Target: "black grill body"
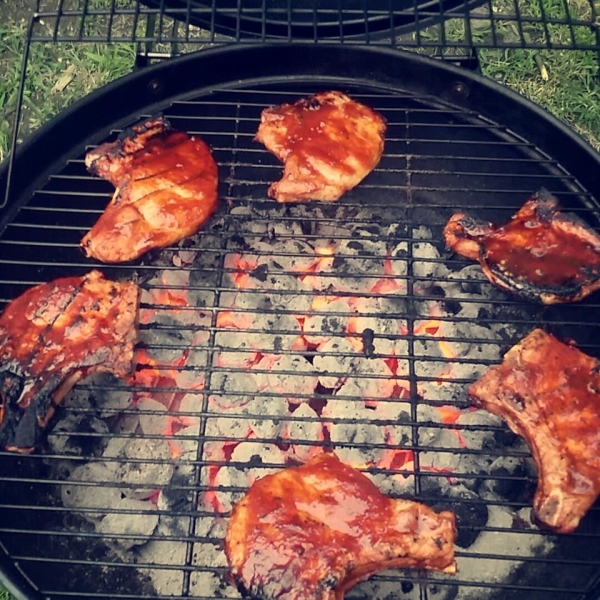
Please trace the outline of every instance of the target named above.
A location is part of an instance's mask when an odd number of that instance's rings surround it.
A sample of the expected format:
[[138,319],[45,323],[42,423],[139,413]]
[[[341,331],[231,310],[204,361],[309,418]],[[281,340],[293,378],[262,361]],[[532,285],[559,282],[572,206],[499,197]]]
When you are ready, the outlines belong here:
[[[112,194],[110,186],[84,172],[84,152],[139,120],[162,111],[175,127],[203,137],[211,146],[220,169],[221,209],[192,240],[145,257],[137,264],[100,267],[111,278],[136,278],[146,293],[142,306],[143,355],[137,370],[157,372],[154,379],[141,376],[134,390],[110,378],[81,384],[66,401],[41,451],[26,457],[0,453],[0,537],[5,577],[21,598],[214,598],[231,596],[221,546],[228,503],[242,495],[250,478],[280,467],[282,456],[291,449],[299,459],[324,446],[357,463],[394,494],[454,509],[459,517],[459,574],[454,577],[412,571],[383,573],[352,591],[352,597],[465,598],[596,599],[600,513],[596,505],[573,536],[555,536],[532,528],[526,518],[536,480],[527,448],[499,421],[468,419],[444,424],[437,410],[449,406],[469,415],[464,386],[534,327],[542,326],[600,358],[596,332],[600,307],[596,296],[574,305],[539,308],[496,291],[464,262],[444,250],[440,231],[451,214],[462,209],[489,220],[505,223],[532,192],[542,186],[558,196],[564,207],[598,228],[599,156],[564,126],[521,98],[492,83],[448,65],[391,50],[330,46],[296,46],[285,44],[208,50],[145,69],[96,93],[61,116],[22,148],[13,165],[1,239],[2,299],[6,303],[29,286],[58,276],[82,274],[93,266],[78,250],[79,241],[96,219]],[[281,165],[253,141],[262,108],[324,89],[341,89],[382,112],[388,121],[386,152],[375,172],[336,205],[280,206],[266,198],[266,186],[280,176]],[[327,377],[308,387],[309,372],[299,372],[292,362],[247,366],[244,354],[299,357],[315,367],[318,353],[335,358],[345,351],[285,346],[297,333],[290,321],[308,297],[309,318],[349,318],[357,296],[370,308],[359,316],[393,320],[405,329],[374,338],[376,360],[397,360],[393,376],[374,370],[356,381],[369,381],[369,393],[341,392],[328,379],[348,374],[325,368]],[[165,415],[195,421],[177,432],[129,427],[132,419],[155,415],[147,398],[162,400],[169,394],[180,399]],[[148,480],[107,479],[111,467],[158,468],[150,495]],[[313,268],[319,279],[292,290],[296,262],[313,264],[317,257],[339,262]],[[243,384],[251,367],[253,376],[293,378],[289,389],[258,385],[250,394]],[[68,500],[86,488],[95,498],[112,490],[105,506]],[[144,454],[143,448],[163,447],[166,441],[184,445],[180,455]],[[150,534],[139,526],[118,528],[127,516],[158,522]],[[126,458],[108,446],[133,440],[142,449]],[[384,462],[385,451],[409,451],[411,460]],[[374,270],[387,256],[377,248],[389,248],[392,272]],[[393,294],[373,286],[378,279],[400,286]],[[400,406],[399,414],[376,411],[383,405]],[[445,357],[439,341],[454,347],[455,356]],[[355,339],[365,333],[344,331],[336,337]],[[385,391],[390,379],[395,381],[393,402]],[[342,308],[330,309],[331,295],[342,302]],[[509,471],[501,461],[508,458],[517,466]],[[30,178],[30,165],[36,165],[40,176]],[[457,433],[465,437],[466,447],[454,441]],[[237,319],[233,340],[228,319]],[[188,294],[183,307],[172,299]],[[252,409],[238,399],[251,396]],[[285,399],[288,413],[276,412]],[[144,553],[151,541],[155,554]]]

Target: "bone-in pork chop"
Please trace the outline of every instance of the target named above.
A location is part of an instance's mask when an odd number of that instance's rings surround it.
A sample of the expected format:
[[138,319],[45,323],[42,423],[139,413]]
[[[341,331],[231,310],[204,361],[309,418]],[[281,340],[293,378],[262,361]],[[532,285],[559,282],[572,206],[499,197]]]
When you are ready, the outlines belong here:
[[600,362],[540,329],[536,329],[506,354],[501,365],[491,368],[469,388],[469,397],[479,406],[506,419],[510,428],[528,442],[538,469],[538,485],[533,504],[533,517],[539,525],[560,533],[572,532],[600,493]]
[[374,110],[337,91],[331,91],[316,94],[293,104],[287,104],[263,110],[260,125],[255,139],[263,144],[285,164],[283,178],[269,187],[268,194],[279,202],[290,202],[314,200],[334,201],[361,182],[378,164],[382,155],[386,125],[384,118]]
[[242,594],[263,600],[342,600],[346,591],[356,583],[383,569],[398,567],[417,567],[455,573],[454,550],[455,518],[453,513],[444,511],[439,513],[420,503],[387,498],[364,474],[341,462],[334,454],[322,454],[303,466],[287,468],[256,481],[241,501],[233,508],[226,535],[225,549],[232,574]]
[[207,145],[197,137],[172,129],[164,118],[160,117],[131,128],[115,142],[103,144],[86,155],[85,163],[90,172],[107,180],[117,188],[111,201],[102,215],[82,240],[81,245],[85,255],[109,264],[134,260],[149,250],[168,246],[196,233],[214,212],[217,206],[217,189],[218,179],[217,166]]
[[530,300],[548,304],[572,302],[582,299],[600,287],[600,236],[575,216],[561,213],[558,200],[543,190],[530,198],[507,225],[496,227],[490,223],[479,221],[462,213],[454,214],[445,227],[444,234],[447,247],[455,252],[480,263],[484,273],[494,285]]
[[30,288],[8,305],[0,317],[0,447],[20,452],[29,452],[34,448],[39,434],[51,418],[55,406],[80,379],[97,372],[110,372],[120,377],[127,377],[133,370],[133,348],[137,338],[137,317],[140,291],[136,284],[129,282],[116,282],[108,280],[97,270],[82,277],[62,278]]

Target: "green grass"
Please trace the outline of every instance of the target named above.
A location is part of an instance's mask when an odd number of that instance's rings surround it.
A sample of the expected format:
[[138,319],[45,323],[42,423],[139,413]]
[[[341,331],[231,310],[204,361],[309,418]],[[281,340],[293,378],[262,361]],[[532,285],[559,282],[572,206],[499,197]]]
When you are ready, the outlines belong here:
[[[598,53],[593,51],[558,50],[554,49],[526,50],[519,48],[497,49],[481,48],[478,53],[483,74],[506,85],[540,105],[576,130],[596,148],[600,150],[600,79],[598,69]],[[549,24],[547,31],[541,23],[525,22],[520,30],[515,20],[502,19],[502,15],[514,15],[514,0],[494,0],[496,39],[504,44],[519,44],[522,36],[529,43],[545,44],[549,41],[556,46],[573,45],[573,39],[580,45],[594,45],[596,41],[594,31],[585,27],[576,27],[572,29],[567,25]],[[522,16],[540,17],[544,14],[547,19],[565,19],[565,0],[527,0],[519,3]],[[491,21],[482,13],[479,18],[471,21],[471,36],[475,43],[484,45],[493,42]],[[446,22],[443,34],[448,41],[463,42],[469,40],[463,19],[453,19]],[[572,19],[590,20],[590,6],[588,0],[568,0],[569,11]],[[425,39],[441,39],[442,33],[439,26],[424,34]]]
[[[95,43],[89,44],[58,43],[53,44],[33,43],[31,47],[22,106],[22,118],[19,133],[19,141],[71,104],[94,90],[119,77],[131,72],[135,58],[135,44],[114,44]],[[12,129],[18,97],[18,89],[26,29],[26,24],[21,22],[4,22],[0,27],[0,161],[4,158],[12,140]]]

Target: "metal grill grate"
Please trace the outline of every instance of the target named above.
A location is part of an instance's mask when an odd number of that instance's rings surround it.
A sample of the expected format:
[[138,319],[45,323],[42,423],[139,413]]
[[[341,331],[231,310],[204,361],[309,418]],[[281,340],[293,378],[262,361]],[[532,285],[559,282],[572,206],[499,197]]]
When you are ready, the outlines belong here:
[[[600,509],[596,505],[575,535],[558,537],[529,527],[526,514],[536,476],[526,468],[528,452],[499,420],[469,417],[462,387],[532,328],[540,325],[577,340],[583,350],[599,357],[598,328],[600,304],[595,296],[577,305],[539,308],[499,294],[462,260],[450,258],[440,246],[441,228],[451,213],[461,208],[495,221],[505,221],[541,183],[577,214],[598,228],[595,199],[554,159],[540,152],[531,142],[471,111],[443,106],[435,98],[346,86],[354,96],[383,112],[389,121],[385,156],[376,171],[337,205],[282,206],[265,199],[265,187],[281,173],[276,160],[252,142],[261,109],[315,91],[314,86],[281,85],[218,92],[172,104],[164,112],[175,127],[203,137],[213,148],[222,183],[222,209],[189,247],[169,248],[136,266],[102,267],[109,277],[138,277],[145,293],[142,309],[143,350],[138,353],[141,375],[130,399],[128,387],[111,380],[79,385],[64,406],[43,453],[22,459],[0,452],[0,539],[8,554],[47,599],[102,598],[210,599],[230,596],[220,545],[228,502],[244,493],[249,479],[280,467],[283,454],[303,458],[319,446],[333,446],[340,455],[369,472],[390,493],[456,509],[460,519],[459,576],[452,577],[412,571],[381,574],[357,589],[352,598],[385,598],[391,593],[408,598],[509,598],[591,600],[600,560],[592,550],[600,543]],[[0,238],[0,297],[5,303],[34,283],[90,270],[76,245],[110,198],[111,186],[87,174],[80,155],[51,177],[15,215]],[[357,387],[343,395],[322,384],[307,398],[307,378],[315,376],[286,363],[245,362],[246,355],[297,357],[314,365],[318,355],[333,358],[349,354],[336,349],[296,348],[285,341],[299,336],[293,321],[308,298],[310,318],[355,318],[354,311],[313,304],[330,298],[361,298],[369,307],[360,318],[386,318],[404,325],[405,331],[375,335],[372,357],[357,349],[349,353],[355,360],[396,360],[404,366],[392,376],[376,371],[356,377],[370,389],[366,397]],[[66,500],[90,488],[96,496],[109,488],[125,495],[146,490],[149,481],[104,479],[111,470],[98,465],[136,465],[143,471],[167,463],[174,469],[167,478],[157,470],[152,487],[160,500],[144,509]],[[179,431],[132,430],[130,421],[156,416],[156,405],[142,403],[146,391],[165,404],[167,395],[194,397],[160,414],[189,423]],[[184,447],[176,456],[105,454],[107,445],[133,439],[146,447],[169,442]],[[240,383],[250,368],[254,377],[288,377],[290,390],[257,387],[247,408],[232,411],[226,406],[251,393]],[[160,521],[150,537],[139,522],[127,531],[116,525],[128,515]],[[299,266],[322,279],[306,289],[291,286]],[[339,261],[335,270],[305,269],[319,256]],[[460,408],[466,420],[440,421],[440,407]],[[412,461],[382,460],[386,452],[411,452]],[[364,331],[343,330],[336,338],[364,341]],[[396,282],[402,292],[374,288],[373,281]],[[382,386],[391,380],[407,392],[388,394]],[[333,246],[333,254],[314,253],[324,239]],[[329,434],[316,443],[313,433],[326,422]],[[455,357],[439,353],[440,341],[457,350]],[[340,368],[326,371],[324,380],[348,375]],[[400,435],[400,440],[373,434],[373,427]],[[105,531],[96,525],[99,510],[108,521]],[[358,238],[381,246],[351,247]],[[470,439],[465,447],[455,442],[457,434]],[[387,257],[392,270],[376,270]],[[248,439],[246,424],[257,431]],[[133,541],[145,543],[124,552]],[[303,251],[286,243],[301,242]],[[188,353],[180,365],[174,357]],[[232,338],[231,319],[238,319]],[[510,460],[521,467],[509,471]]]
[[180,52],[206,45],[241,42],[265,42],[276,38],[295,42],[376,44],[397,47],[415,47],[445,50],[452,48],[538,48],[600,50],[599,11],[593,0],[581,3],[575,8],[566,0],[558,1],[550,14],[540,1],[522,2],[515,0],[444,0],[440,2],[423,2],[419,0],[355,0],[348,9],[341,2],[245,1],[205,1],[113,0],[104,8],[91,8],[86,0],[40,0],[31,31],[32,41],[107,41],[157,44],[162,51]]

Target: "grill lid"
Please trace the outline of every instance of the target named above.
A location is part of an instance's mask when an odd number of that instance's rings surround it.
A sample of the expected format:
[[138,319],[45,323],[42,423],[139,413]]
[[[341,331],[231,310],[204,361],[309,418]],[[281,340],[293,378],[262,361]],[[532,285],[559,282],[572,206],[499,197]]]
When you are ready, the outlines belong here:
[[[229,595],[221,548],[226,502],[242,494],[251,478],[278,467],[291,450],[299,458],[329,443],[348,460],[366,467],[380,485],[431,504],[450,504],[460,515],[459,575],[453,578],[411,571],[382,574],[355,592],[366,598],[382,598],[401,589],[407,598],[594,599],[593,582],[599,575],[600,512],[594,508],[576,535],[560,537],[529,529],[525,517],[535,476],[526,469],[528,453],[502,425],[480,414],[456,416],[455,408],[465,410],[464,385],[533,327],[543,325],[598,357],[597,330],[600,307],[595,297],[573,306],[539,308],[492,290],[472,266],[446,255],[440,242],[441,226],[456,209],[470,210],[482,218],[503,223],[541,183],[581,217],[598,227],[599,157],[574,134],[512,93],[466,72],[416,56],[376,49],[282,46],[211,50],[149,68],[112,85],[75,106],[28,143],[16,159],[2,233],[0,297],[6,302],[34,283],[91,269],[76,245],[111,197],[110,185],[85,173],[83,152],[138,120],[162,110],[175,127],[202,136],[212,147],[220,167],[222,207],[192,242],[146,257],[139,265],[101,266],[108,277],[138,278],[145,291],[140,375],[134,390],[107,379],[80,385],[65,405],[42,453],[22,458],[0,452],[0,542],[9,568],[4,574],[21,584],[24,598],[216,598]],[[262,108],[335,86],[385,114],[389,126],[383,162],[365,182],[335,205],[281,206],[265,199],[266,186],[282,171],[277,161],[252,141]],[[344,329],[340,348],[322,339],[322,326],[358,317],[366,320]],[[296,348],[299,309],[309,313],[308,346]],[[371,370],[340,393],[337,381],[359,366]],[[166,417],[177,419],[181,429],[155,427]],[[294,391],[273,388],[272,375],[287,381]],[[278,353],[284,361],[262,364],[258,357]],[[175,444],[183,444],[183,455],[163,454]],[[353,366],[339,361],[342,356],[358,361]],[[31,165],[38,167],[39,177],[31,180]]]
[[432,25],[442,20],[467,14],[472,9],[483,4],[484,0],[301,0],[291,2],[287,0],[252,0],[241,3],[237,0],[213,1],[190,0],[143,0],[150,8],[160,8],[163,14],[205,29],[238,39],[253,37],[268,39],[280,38],[293,40],[358,39],[386,37],[390,38]]

